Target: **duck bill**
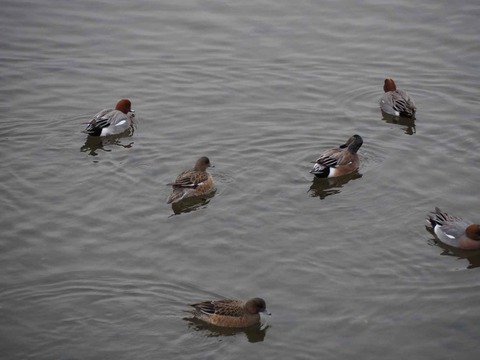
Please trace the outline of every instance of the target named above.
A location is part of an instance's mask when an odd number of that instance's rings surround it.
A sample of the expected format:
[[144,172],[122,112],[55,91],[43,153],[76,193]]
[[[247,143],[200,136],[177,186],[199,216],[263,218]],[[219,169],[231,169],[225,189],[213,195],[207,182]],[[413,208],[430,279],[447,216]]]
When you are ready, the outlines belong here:
[[269,316],[271,316],[271,314],[266,308],[265,310],[259,313],[260,317],[260,329],[262,330],[266,329],[269,325],[268,319],[269,321]]

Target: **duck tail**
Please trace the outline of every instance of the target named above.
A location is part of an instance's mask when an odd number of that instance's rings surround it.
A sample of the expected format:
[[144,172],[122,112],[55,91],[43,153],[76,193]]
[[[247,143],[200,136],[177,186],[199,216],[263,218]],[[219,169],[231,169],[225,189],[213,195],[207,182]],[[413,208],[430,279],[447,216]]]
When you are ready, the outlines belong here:
[[428,230],[433,232],[434,228],[439,225],[441,226],[447,219],[448,215],[439,208],[435,206],[435,210],[428,215],[427,218],[427,228]]
[[174,203],[179,201],[185,196],[185,192],[183,189],[183,188],[178,187],[174,187],[174,188],[171,194],[168,198],[167,200],[167,204],[169,204]]
[[400,114],[401,117],[412,118],[415,116],[415,111],[404,111],[400,112]]
[[110,125],[107,118],[93,118],[88,124],[86,128],[83,132],[89,135],[94,136],[100,136],[102,132],[102,130]]
[[328,177],[330,170],[330,168],[318,163],[315,163],[310,173],[315,175],[317,177],[323,178]]
[[82,132],[91,136],[100,136],[102,131],[102,129],[94,126],[93,124],[89,124],[86,129],[82,131]]

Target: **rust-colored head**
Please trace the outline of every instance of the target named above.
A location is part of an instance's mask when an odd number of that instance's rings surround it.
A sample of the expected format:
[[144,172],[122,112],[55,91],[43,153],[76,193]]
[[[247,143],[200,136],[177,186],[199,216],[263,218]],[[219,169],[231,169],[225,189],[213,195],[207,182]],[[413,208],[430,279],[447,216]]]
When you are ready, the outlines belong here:
[[474,240],[480,241],[480,225],[476,224],[472,224],[467,227],[466,232],[467,237]]
[[385,79],[384,86],[384,92],[396,91],[396,85],[392,78],[388,77]]
[[129,112],[131,112],[131,103],[129,99],[120,99],[116,105],[115,109],[124,113],[125,114],[127,114]]
[[197,160],[194,169],[196,171],[206,171],[207,168],[212,166],[208,157],[203,156]]

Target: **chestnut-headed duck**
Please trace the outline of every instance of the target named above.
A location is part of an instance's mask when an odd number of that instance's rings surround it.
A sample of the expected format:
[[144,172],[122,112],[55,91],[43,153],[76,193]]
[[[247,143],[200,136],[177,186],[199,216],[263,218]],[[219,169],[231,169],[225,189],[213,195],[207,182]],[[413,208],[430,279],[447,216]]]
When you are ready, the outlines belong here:
[[127,99],[120,99],[116,105],[115,109],[105,109],[96,114],[90,121],[83,132],[93,136],[104,136],[121,134],[130,128],[132,124],[132,120],[134,116],[134,110],[131,109],[131,101]]
[[416,110],[415,103],[413,99],[406,91],[402,90],[398,90],[395,83],[391,77],[387,77],[384,82],[384,93],[380,100],[380,106],[382,111],[386,113],[394,116],[407,117],[414,117]]
[[319,158],[315,162],[314,166],[310,172],[311,173],[318,177],[336,177],[350,174],[358,170],[359,166],[359,158],[357,152],[363,143],[363,139],[358,135],[352,135],[345,144],[339,146],[339,147],[327,150],[320,154]]
[[263,299],[256,297],[247,301],[224,299],[226,300],[206,301],[190,305],[195,309],[194,314],[198,319],[217,326],[235,328],[243,328],[252,326],[257,324],[264,325],[266,322],[266,316],[271,314],[267,311],[265,302]]
[[198,159],[193,169],[185,171],[179,174],[173,183],[167,184],[172,186],[173,190],[167,201],[167,204],[174,203],[186,198],[203,195],[211,192],[214,188],[214,182],[212,176],[206,171],[211,165],[209,158],[204,156]]
[[480,249],[480,225],[448,214],[436,207],[434,212],[427,216],[427,227],[429,231],[433,232],[440,241],[445,244],[459,249],[468,250]]

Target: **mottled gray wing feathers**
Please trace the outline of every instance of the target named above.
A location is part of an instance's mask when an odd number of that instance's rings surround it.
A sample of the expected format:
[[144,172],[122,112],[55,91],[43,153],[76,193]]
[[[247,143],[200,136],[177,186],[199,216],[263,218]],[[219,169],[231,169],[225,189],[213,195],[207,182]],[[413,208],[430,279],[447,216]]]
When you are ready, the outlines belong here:
[[442,231],[446,234],[457,237],[457,236],[461,236],[464,234],[465,230],[472,222],[463,219],[458,217],[454,216],[442,211],[440,208],[436,207],[434,212],[429,215],[429,219],[432,225],[432,229],[436,225],[441,226]]
[[392,108],[396,111],[402,115],[414,115],[416,107],[413,98],[408,95],[408,93],[403,90],[397,90],[385,94],[386,97],[390,99],[387,102],[387,104],[392,104]]

